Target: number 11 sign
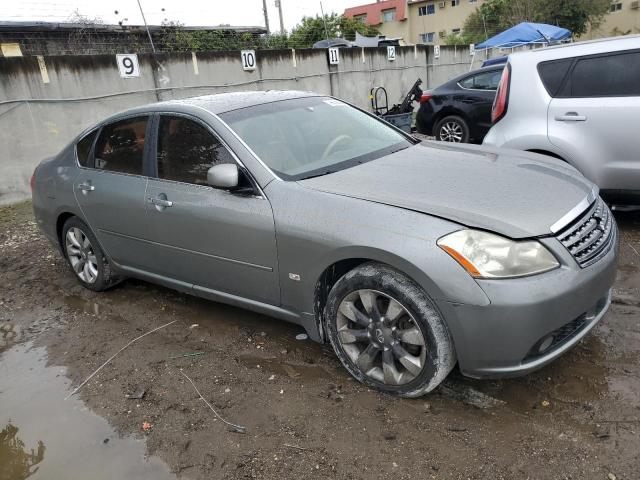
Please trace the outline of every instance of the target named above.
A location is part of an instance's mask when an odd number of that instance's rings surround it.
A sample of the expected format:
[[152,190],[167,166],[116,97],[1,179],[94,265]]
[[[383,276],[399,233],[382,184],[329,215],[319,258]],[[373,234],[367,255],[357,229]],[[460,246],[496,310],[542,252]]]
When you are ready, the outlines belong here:
[[117,54],[116,59],[121,78],[122,77],[125,78],[140,77],[138,58],[136,54]]

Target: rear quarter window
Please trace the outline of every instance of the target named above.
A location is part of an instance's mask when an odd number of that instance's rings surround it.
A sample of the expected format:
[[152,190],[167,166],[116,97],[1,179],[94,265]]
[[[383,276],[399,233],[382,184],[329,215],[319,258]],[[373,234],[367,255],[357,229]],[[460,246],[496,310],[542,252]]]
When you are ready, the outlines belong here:
[[550,96],[555,97],[558,93],[569,70],[573,62],[573,58],[564,59],[542,62],[538,65],[538,71],[543,84]]
[[97,134],[98,130],[94,130],[94,131],[88,134],[78,141],[76,145],[76,153],[79,164],[84,167],[91,167],[94,165],[89,165],[90,161],[91,148],[92,148],[94,140]]

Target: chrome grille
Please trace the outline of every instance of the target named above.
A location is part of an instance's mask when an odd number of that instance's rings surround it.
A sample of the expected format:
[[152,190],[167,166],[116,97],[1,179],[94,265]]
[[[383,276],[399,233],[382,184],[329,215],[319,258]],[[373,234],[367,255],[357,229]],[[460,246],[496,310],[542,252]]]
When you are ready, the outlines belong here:
[[558,239],[572,255],[581,267],[586,267],[596,262],[608,252],[614,243],[616,236],[616,225],[612,214],[602,199],[598,198],[585,214],[577,219],[557,235]]

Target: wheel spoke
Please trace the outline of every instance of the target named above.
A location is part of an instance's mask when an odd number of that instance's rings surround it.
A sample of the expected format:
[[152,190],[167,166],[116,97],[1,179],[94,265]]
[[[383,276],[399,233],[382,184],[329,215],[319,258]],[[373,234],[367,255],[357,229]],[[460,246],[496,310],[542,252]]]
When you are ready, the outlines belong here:
[[87,236],[82,233],[82,244],[85,249],[89,249],[91,245],[89,240]]
[[77,229],[73,228],[75,229],[70,229],[67,233],[67,238],[71,243],[73,246],[79,249],[81,246],[80,242],[76,236],[77,230]]
[[402,342],[413,345],[417,345],[424,346],[425,342],[421,332],[418,327],[414,326],[414,327],[407,329],[403,330],[399,330],[399,335]]
[[79,257],[80,255],[80,249],[72,244],[68,243],[67,246],[67,252],[68,256]]
[[87,262],[88,270],[90,274],[92,280],[96,278],[98,274],[98,269],[97,271],[96,265],[90,262]]
[[422,368],[422,362],[420,358],[412,355],[407,352],[400,344],[396,343],[392,349],[393,353],[400,363],[406,368],[408,372],[415,376],[417,376],[421,372]]
[[400,303],[395,300],[390,298],[389,300],[389,304],[385,313],[385,319],[391,322],[395,322],[405,310]]
[[356,365],[365,373],[369,372],[374,366],[375,360],[377,356],[380,351],[377,347],[372,344],[370,344],[361,352],[356,361]]
[[380,314],[377,305],[377,295],[373,291],[369,290],[360,290],[359,295],[362,303],[366,311],[373,320],[374,321],[378,321],[380,318]]
[[388,384],[395,385],[399,384],[401,375],[398,371],[396,367],[392,351],[390,350],[384,350],[382,354],[382,361],[384,377],[384,383]]
[[89,264],[88,262],[85,262],[84,265],[82,272],[83,278],[86,282],[90,282],[91,280],[91,274]]
[[369,342],[370,340],[367,330],[363,329],[352,329],[346,328],[338,331],[338,335],[340,340],[343,344],[347,344],[359,342]]
[[343,301],[339,308],[340,313],[341,313],[350,320],[358,324],[366,327],[371,323],[371,319],[366,316],[356,308],[353,302],[349,301]]
[[87,256],[87,260],[94,265],[97,266],[97,259],[95,255],[96,254],[90,254]]
[[83,270],[85,264],[84,260],[80,258],[76,258],[75,261],[72,261],[72,267],[77,274],[80,275],[80,274]]

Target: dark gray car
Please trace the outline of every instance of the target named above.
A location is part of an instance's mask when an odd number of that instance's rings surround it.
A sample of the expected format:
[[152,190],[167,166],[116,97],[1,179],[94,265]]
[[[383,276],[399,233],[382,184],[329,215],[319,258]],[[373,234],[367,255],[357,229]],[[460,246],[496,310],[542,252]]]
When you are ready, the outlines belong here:
[[93,290],[104,290],[126,277],[137,277],[220,302],[229,303],[302,325],[315,341],[329,341],[349,373],[367,385],[405,396],[418,396],[436,387],[457,363],[464,374],[475,377],[517,376],[543,366],[573,346],[599,321],[608,308],[616,269],[617,235],[615,221],[593,185],[569,165],[537,154],[479,147],[420,142],[368,114],[333,98],[301,92],[242,92],[154,104],[118,114],[87,130],[54,158],[41,163],[33,177],[33,203],[39,227],[68,260],[80,283]]

